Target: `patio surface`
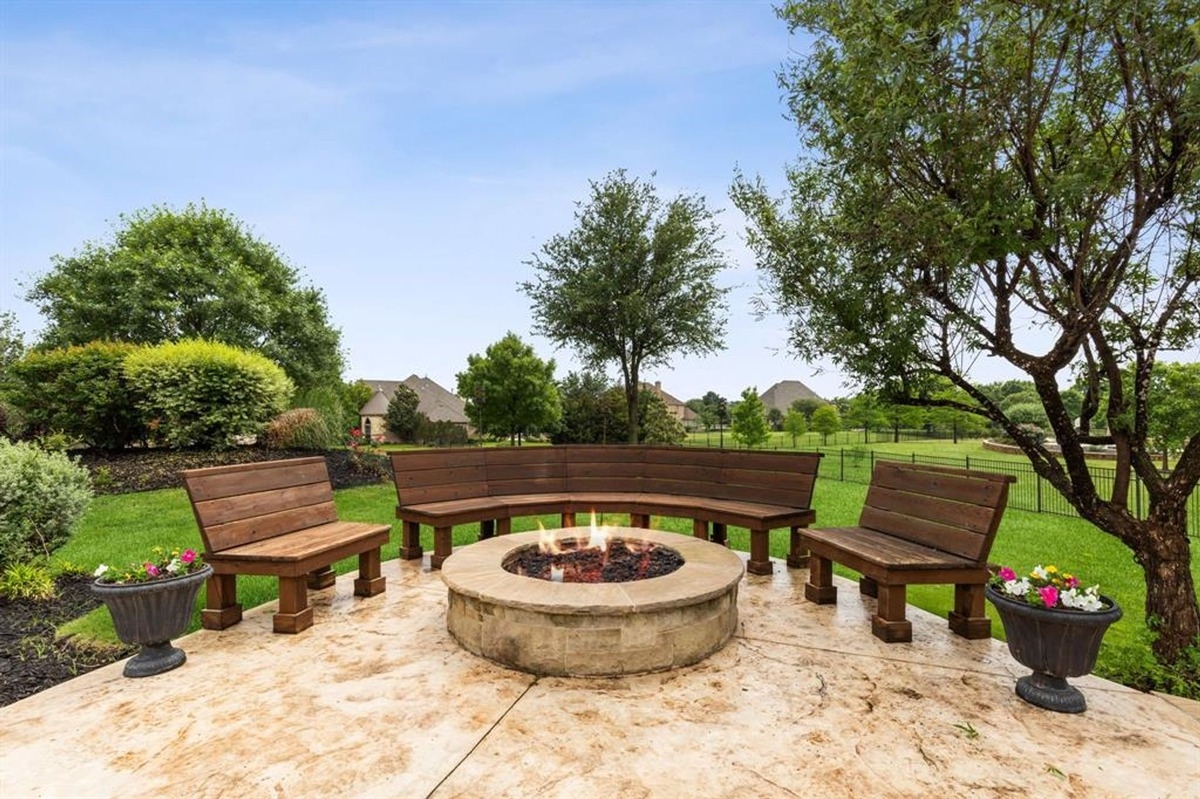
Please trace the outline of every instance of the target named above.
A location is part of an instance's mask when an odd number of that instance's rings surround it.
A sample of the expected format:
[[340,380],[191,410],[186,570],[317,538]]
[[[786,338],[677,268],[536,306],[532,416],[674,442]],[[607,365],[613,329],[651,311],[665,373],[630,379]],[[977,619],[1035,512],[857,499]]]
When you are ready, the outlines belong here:
[[803,601],[804,572],[777,563],[775,576],[745,576],[739,595],[739,632],[724,649],[697,665],[669,672],[624,678],[539,678],[500,667],[463,651],[445,630],[446,588],[425,562],[386,562],[387,592],[371,599],[354,598],[349,574],[330,590],[312,593],[316,624],[295,637],[270,633],[273,603],[247,612],[243,622],[223,632],[201,631],[176,641],[189,654],[185,666],[154,678],[125,679],[116,663],[0,709],[0,794],[5,797],[176,796],[199,797],[728,797],[953,796],[1180,797],[1200,795],[1200,716],[1194,703],[1141,693],[1090,676],[1073,681],[1087,696],[1089,711],[1077,717],[1031,708],[1012,693],[1015,679],[1025,673],[998,640],[966,641],[950,634],[944,621],[912,607],[913,643],[885,645],[870,635],[869,612],[874,602],[840,577],[837,608]]

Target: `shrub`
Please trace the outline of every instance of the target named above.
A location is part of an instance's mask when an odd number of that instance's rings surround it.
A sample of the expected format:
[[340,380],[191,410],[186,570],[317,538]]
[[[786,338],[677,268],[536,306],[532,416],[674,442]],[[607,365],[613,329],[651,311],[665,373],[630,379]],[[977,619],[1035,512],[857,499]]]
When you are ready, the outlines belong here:
[[334,437],[325,419],[315,408],[294,408],[277,416],[267,424],[263,437],[263,444],[269,449],[281,450],[286,449],[315,450],[325,450],[331,448],[334,442]]
[[15,563],[7,567],[0,575],[0,596],[9,600],[28,599],[41,601],[53,598],[57,592],[54,579],[46,567],[30,562]]
[[214,449],[230,448],[241,438],[257,436],[272,417],[285,409],[293,388],[291,381],[278,365],[261,355],[216,342],[192,339],[163,344],[134,352],[125,360],[125,373],[139,395],[139,405],[147,419],[154,439],[173,448],[196,447]]
[[90,480],[87,470],[61,453],[45,452],[28,443],[12,443],[0,438],[0,568],[29,560],[36,556],[49,554],[66,542],[73,527],[89,505],[92,495]]
[[8,399],[20,410],[26,430],[33,435],[45,435],[54,431],[101,449],[120,449],[145,437],[145,429],[134,394],[124,374],[123,365],[126,356],[143,348],[135,344],[97,341],[85,345],[31,353],[9,367],[14,380]]

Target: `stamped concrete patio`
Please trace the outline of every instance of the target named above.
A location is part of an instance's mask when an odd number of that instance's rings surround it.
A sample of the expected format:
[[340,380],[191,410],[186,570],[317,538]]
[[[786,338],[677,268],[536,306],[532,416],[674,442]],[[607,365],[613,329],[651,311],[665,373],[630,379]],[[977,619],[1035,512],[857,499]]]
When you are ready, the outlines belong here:
[[697,665],[663,673],[621,678],[538,678],[494,665],[462,650],[445,630],[446,588],[426,562],[386,562],[387,593],[367,600],[353,598],[349,575],[315,596],[315,627],[295,637],[271,634],[272,604],[246,613],[244,622],[224,632],[201,631],[180,640],[189,662],[173,672],[141,680],[125,679],[115,663],[0,710],[0,794],[5,797],[176,796],[199,797],[722,797],[955,796],[1182,797],[1200,795],[1200,717],[1193,703],[1140,693],[1097,678],[1078,679],[1091,707],[1081,717],[1036,710],[1013,695],[1014,679],[1024,673],[1000,641],[966,641],[950,634],[943,620],[912,608],[913,643],[885,645],[870,635],[869,601],[843,579],[838,607],[809,605],[802,597],[804,572],[777,566],[775,576],[746,576],[741,587],[739,631],[724,649]]

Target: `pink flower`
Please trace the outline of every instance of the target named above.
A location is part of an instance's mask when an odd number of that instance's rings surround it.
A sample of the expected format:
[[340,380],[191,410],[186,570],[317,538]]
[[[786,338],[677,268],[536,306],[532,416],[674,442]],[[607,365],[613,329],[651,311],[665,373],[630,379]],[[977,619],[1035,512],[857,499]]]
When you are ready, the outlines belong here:
[[1057,588],[1051,585],[1040,587],[1039,593],[1045,606],[1049,608],[1055,607],[1058,602],[1059,592]]
[[190,549],[187,549],[181,554],[180,559],[184,564],[190,564],[194,562],[196,558],[196,552]]
[[999,577],[1006,582],[1014,580],[1018,577],[1017,576],[1014,570],[1008,567],[1001,567],[998,573]]
[[1071,589],[1079,587],[1079,581],[1076,577],[1072,576],[1067,576],[1065,583],[1066,588]]
[[158,577],[160,573],[159,568],[154,564],[148,562],[144,564],[147,574],[152,577]]

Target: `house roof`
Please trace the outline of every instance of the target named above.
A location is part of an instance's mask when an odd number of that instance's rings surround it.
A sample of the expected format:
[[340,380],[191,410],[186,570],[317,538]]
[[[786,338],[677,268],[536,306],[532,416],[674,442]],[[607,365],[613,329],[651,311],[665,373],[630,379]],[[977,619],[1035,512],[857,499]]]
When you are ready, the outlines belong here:
[[360,410],[360,415],[383,416],[386,412],[387,406],[399,385],[404,384],[413,390],[419,398],[418,411],[424,414],[432,421],[448,421],[458,424],[469,424],[463,400],[431,379],[414,374],[402,381],[376,380],[363,380],[376,392]]
[[685,421],[694,420],[698,415],[682,401],[662,389],[661,381],[657,381],[653,384],[646,382],[640,383],[641,390],[656,392],[668,407],[676,406],[682,409],[682,416]]
[[795,400],[802,399],[813,399],[824,402],[822,398],[801,382],[794,380],[786,380],[778,382],[760,394],[760,399],[767,408],[776,408],[783,412],[788,411]]

